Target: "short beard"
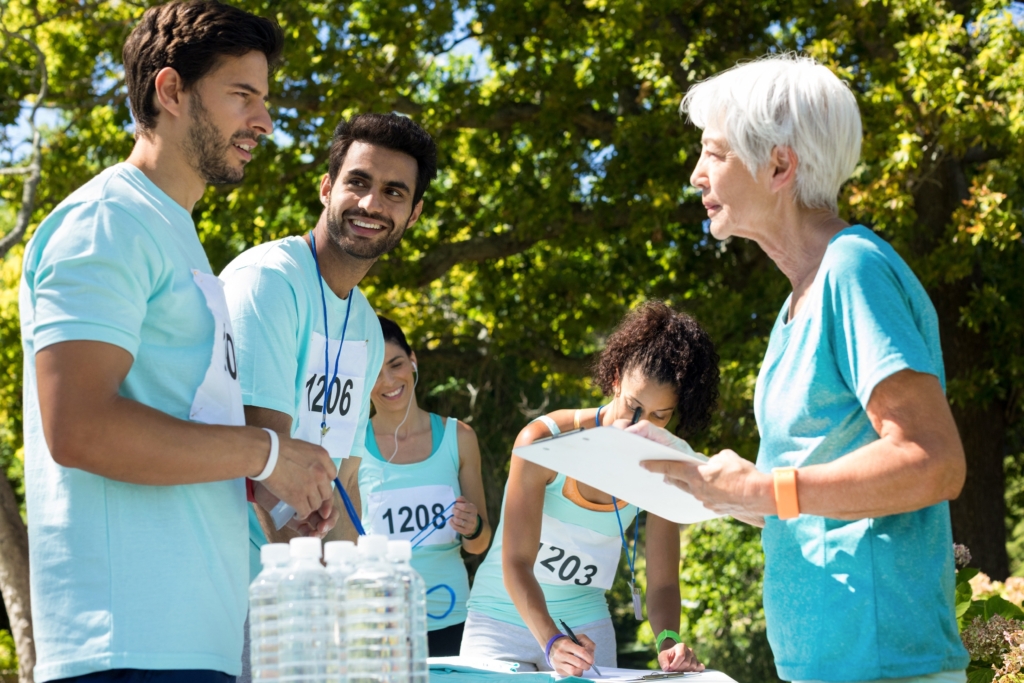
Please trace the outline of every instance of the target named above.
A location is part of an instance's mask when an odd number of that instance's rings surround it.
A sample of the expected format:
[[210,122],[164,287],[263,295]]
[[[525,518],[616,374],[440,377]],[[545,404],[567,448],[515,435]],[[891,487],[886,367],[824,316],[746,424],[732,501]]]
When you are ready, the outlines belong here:
[[[382,216],[375,216],[360,208],[350,209],[338,217],[329,205],[326,212],[326,220],[328,236],[331,241],[348,255],[358,259],[369,260],[376,259],[389,252],[397,246],[403,237],[411,218],[406,220],[401,229],[397,229],[394,222]],[[354,239],[343,239],[343,220],[359,217],[373,218],[385,221],[387,233],[382,239],[374,241]]]
[[247,132],[238,132],[226,143],[222,141],[222,135],[213,123],[197,91],[193,90],[189,106],[190,125],[184,147],[189,163],[205,183],[215,185],[240,183],[244,176],[244,167],[236,168],[229,164],[226,157],[236,142],[243,140],[250,140],[256,142],[254,135]]

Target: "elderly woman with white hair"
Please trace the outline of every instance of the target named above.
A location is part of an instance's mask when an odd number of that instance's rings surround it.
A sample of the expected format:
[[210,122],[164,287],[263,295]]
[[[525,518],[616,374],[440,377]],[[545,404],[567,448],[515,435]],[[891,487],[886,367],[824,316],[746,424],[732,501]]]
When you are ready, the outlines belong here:
[[[858,164],[861,142],[860,117],[854,95],[831,71],[808,58],[783,54],[735,67],[691,88],[681,106],[703,133],[701,154],[690,180],[701,192],[714,238],[742,237],[757,242],[793,286],[774,326],[756,385],[754,410],[761,438],[756,465],[725,449],[702,465],[662,461],[644,463],[713,510],[764,528],[764,604],[769,638],[780,678],[789,681],[860,681],[894,679],[948,683],[964,680],[968,656],[959,639],[954,610],[954,566],[948,501],[958,496],[965,478],[965,456],[944,391],[945,378],[935,310],[920,282],[891,246],[866,227],[847,223],[838,214],[837,195]],[[669,445],[679,444],[670,433],[642,422],[630,430]]]

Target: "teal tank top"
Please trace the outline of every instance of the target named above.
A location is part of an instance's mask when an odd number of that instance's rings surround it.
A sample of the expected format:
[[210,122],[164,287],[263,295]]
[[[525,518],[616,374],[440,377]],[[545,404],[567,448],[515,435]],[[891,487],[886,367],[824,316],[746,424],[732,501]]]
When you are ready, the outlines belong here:
[[[394,540],[410,540],[414,545],[411,564],[423,578],[427,586],[428,629],[433,631],[464,622],[467,614],[466,601],[469,593],[468,576],[461,554],[461,538],[446,521],[456,497],[460,495],[457,420],[430,414],[433,452],[425,461],[409,464],[388,464],[376,441],[371,422],[367,422],[365,443],[369,456],[360,463],[358,479],[362,508],[362,523],[367,533],[383,534]],[[385,442],[384,449],[390,455],[393,449]]]
[[[611,617],[604,593],[611,588],[620,561],[622,542],[615,511],[589,510],[568,499],[564,493],[566,476],[559,474],[545,489],[540,549],[534,567],[534,572],[544,594],[548,610],[553,619],[562,619],[571,625],[588,623]],[[505,588],[501,560],[504,525],[506,518],[503,501],[501,518],[490,551],[477,571],[467,609],[522,628],[526,626]],[[629,527],[639,510],[630,503],[619,510],[624,529]]]

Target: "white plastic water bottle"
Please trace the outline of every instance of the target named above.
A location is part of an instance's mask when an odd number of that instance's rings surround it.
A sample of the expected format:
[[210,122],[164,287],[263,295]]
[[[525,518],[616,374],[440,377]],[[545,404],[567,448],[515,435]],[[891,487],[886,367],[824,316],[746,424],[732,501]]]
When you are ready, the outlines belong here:
[[387,559],[387,537],[382,535],[368,535],[359,537],[357,570],[345,580],[348,647],[348,683],[409,683],[409,664],[402,583]]
[[388,557],[403,584],[407,618],[406,622],[409,633],[410,683],[428,683],[429,671],[427,659],[429,652],[427,621],[426,588],[424,580],[410,564],[412,556],[412,543],[407,540],[388,541]]
[[347,659],[346,652],[348,643],[345,606],[345,579],[355,571],[356,556],[357,552],[355,544],[350,541],[332,541],[324,544],[324,553],[327,564],[326,570],[329,578],[328,597],[330,608],[330,616],[333,628],[328,655],[328,682],[333,683],[344,683],[347,675]]
[[289,545],[281,543],[266,544],[261,548],[260,555],[263,568],[250,585],[249,592],[250,662],[252,680],[264,683],[277,682],[279,678],[279,602],[278,597],[279,585],[290,559]]
[[291,560],[280,583],[280,682],[327,683],[328,644],[332,636],[333,627],[328,600],[328,576],[320,561],[322,551],[321,542],[318,538],[301,537],[290,539]]

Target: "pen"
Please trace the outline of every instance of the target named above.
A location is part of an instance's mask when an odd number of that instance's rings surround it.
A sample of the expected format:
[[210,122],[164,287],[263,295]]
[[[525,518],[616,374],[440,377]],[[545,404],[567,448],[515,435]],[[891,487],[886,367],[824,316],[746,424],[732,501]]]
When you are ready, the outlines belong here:
[[[572,642],[578,646],[583,647],[582,645],[569,626],[564,621],[560,619],[559,622]],[[598,676],[602,676],[603,675],[595,664],[591,667]]]
[[637,406],[633,414],[631,425],[637,424],[641,416],[642,410],[642,406]]

